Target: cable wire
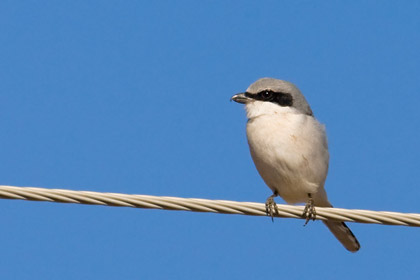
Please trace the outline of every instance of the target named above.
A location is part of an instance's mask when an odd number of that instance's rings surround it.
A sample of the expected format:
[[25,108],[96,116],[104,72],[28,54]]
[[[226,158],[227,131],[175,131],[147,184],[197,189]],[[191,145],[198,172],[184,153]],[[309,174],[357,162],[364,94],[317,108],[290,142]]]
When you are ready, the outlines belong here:
[[[7,199],[15,199],[35,201],[41,201],[109,206],[143,208],[167,210],[175,210],[199,212],[206,212],[226,214],[236,214],[258,216],[266,216],[265,204],[252,202],[242,202],[223,200],[215,200],[191,198],[185,198],[161,196],[138,195],[115,193],[106,193],[86,191],[79,191],[60,189],[52,189],[28,187],[4,186],[0,185],[0,198]],[[316,219],[321,220],[332,220],[363,223],[367,223],[389,225],[398,225],[420,227],[420,214],[412,213],[404,213],[379,211],[334,208],[316,207]],[[295,206],[291,205],[277,204],[278,214],[274,217],[305,219],[302,215],[305,206]]]

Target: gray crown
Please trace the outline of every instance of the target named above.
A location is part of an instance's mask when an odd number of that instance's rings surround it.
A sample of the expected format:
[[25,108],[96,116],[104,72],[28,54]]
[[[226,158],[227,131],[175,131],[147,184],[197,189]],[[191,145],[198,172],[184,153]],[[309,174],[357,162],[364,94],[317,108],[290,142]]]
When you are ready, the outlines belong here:
[[250,94],[257,94],[265,90],[269,90],[275,92],[283,93],[291,95],[293,100],[292,107],[296,109],[300,112],[307,115],[314,115],[308,103],[303,95],[297,87],[293,84],[289,82],[277,79],[271,78],[261,78],[249,86],[246,92]]

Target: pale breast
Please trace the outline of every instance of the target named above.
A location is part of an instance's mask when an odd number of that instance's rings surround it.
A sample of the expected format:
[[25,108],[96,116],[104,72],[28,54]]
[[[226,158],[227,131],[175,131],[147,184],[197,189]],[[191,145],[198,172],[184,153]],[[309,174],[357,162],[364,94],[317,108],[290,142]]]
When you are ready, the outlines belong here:
[[302,114],[284,113],[278,113],[271,115],[261,115],[255,118],[249,119],[247,126],[247,136],[251,154],[257,169],[263,179],[266,183],[273,191],[277,191],[284,200],[289,203],[307,202],[307,193],[315,194],[323,188],[328,170],[328,165],[329,157],[326,137],[324,127],[314,117]]

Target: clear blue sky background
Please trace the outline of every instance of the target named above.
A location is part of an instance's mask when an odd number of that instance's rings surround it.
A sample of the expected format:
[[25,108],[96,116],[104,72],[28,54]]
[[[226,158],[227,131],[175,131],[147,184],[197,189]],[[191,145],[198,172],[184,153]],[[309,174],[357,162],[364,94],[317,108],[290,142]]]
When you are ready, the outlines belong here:
[[[297,84],[308,99],[318,119],[327,125],[331,155],[330,170],[326,186],[331,201],[336,207],[420,213],[419,143],[420,133],[420,2],[413,1],[232,1],[2,1],[0,5],[0,184],[22,186],[264,202],[270,192],[258,175],[249,154],[245,133],[246,118],[242,106],[229,102],[230,97],[261,77],[281,78]],[[0,267],[2,279],[301,279],[413,279],[419,275],[420,228],[349,224],[363,245],[359,253],[353,254],[346,251],[319,221],[304,227],[302,220],[256,217],[6,200],[1,200],[2,217]]]

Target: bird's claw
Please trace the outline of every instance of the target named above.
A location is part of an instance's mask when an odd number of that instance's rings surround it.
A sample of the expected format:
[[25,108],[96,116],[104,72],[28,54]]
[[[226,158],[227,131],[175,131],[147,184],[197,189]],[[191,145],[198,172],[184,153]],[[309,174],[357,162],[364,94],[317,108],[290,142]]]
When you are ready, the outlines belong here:
[[304,225],[305,227],[308,223],[310,219],[311,220],[315,221],[316,217],[316,212],[313,199],[312,198],[310,194],[309,195],[309,199],[305,206],[302,216],[306,220]]
[[265,205],[266,209],[266,212],[267,216],[271,216],[272,221],[274,222],[274,216],[279,214],[276,202],[274,201],[274,197],[278,195],[274,194],[273,195],[269,197],[266,201]]

